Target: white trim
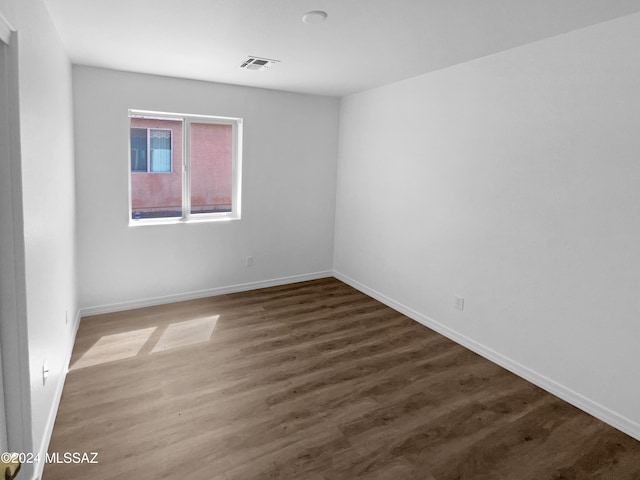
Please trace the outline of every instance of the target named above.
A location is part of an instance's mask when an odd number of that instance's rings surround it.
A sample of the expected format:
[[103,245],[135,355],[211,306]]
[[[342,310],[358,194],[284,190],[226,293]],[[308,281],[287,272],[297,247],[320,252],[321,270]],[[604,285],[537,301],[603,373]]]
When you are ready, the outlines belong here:
[[11,25],[0,10],[0,41],[1,41],[8,45],[10,40],[11,34],[14,30]]
[[183,217],[169,217],[147,218],[138,220],[132,219],[127,226],[133,227],[166,225],[185,224],[193,224],[202,223],[221,222],[241,220],[240,218],[232,217],[229,212],[222,212],[218,213],[201,214],[196,218],[191,217],[187,219]]
[[129,109],[129,116],[134,117],[150,119],[167,120],[165,119],[183,120],[187,118],[195,120],[199,123],[227,124],[231,125],[236,124],[240,118],[235,117],[231,117],[208,115],[177,113],[153,111],[147,110]]
[[182,218],[179,220],[188,221],[191,210],[191,129],[191,123],[186,119],[182,121],[182,171]]
[[113,304],[82,308],[80,313],[82,317],[115,312],[182,301],[234,293],[312,280],[331,277],[333,276],[333,272],[329,270],[323,271],[259,281],[214,288],[210,289],[169,295]]
[[[3,319],[1,327],[3,362],[3,384],[5,400],[5,413],[7,417],[7,432],[10,450],[22,452],[32,452],[35,448],[33,444],[31,394],[27,320],[28,316],[26,295],[24,230],[23,211],[19,109],[18,93],[19,89],[18,71],[19,55],[17,41],[11,41],[6,47],[2,45],[8,68],[2,74],[3,90],[0,94],[5,97],[2,102],[7,106],[2,113],[2,128],[6,127],[8,160],[0,169],[10,182],[9,191],[3,193],[3,200],[9,200],[1,215],[8,228],[8,244],[1,247],[2,255],[8,255],[8,286],[5,306],[8,310],[7,317]],[[9,29],[11,38],[17,35],[3,15],[0,22],[4,31]],[[22,475],[26,477],[32,476],[33,468],[31,464],[23,464]]]
[[38,452],[40,461],[34,464],[34,480],[41,478],[45,465],[45,461],[53,431],[54,426],[62,395],[64,386],[69,368],[71,358],[81,318],[79,310],[76,314],[68,347],[60,377],[55,391],[53,400],[47,421],[45,425],[43,437]]
[[636,439],[640,441],[640,424],[611,410],[604,406],[495,351],[469,338],[391,298],[335,270],[333,275],[338,279],[381,302],[414,320],[495,363],[599,419]]

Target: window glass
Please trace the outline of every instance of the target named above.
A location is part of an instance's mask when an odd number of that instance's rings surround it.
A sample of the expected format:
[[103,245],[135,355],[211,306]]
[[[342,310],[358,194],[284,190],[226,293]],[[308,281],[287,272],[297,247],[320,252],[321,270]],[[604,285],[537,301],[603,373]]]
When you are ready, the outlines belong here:
[[130,220],[137,221],[171,218],[187,221],[191,219],[208,220],[240,218],[240,202],[242,119],[238,118],[177,114],[134,110],[130,110]]
[[150,129],[150,147],[149,149],[150,167],[149,171],[154,172],[163,172],[161,173],[171,172],[172,166],[172,155],[171,130]]
[[182,121],[178,120],[135,118],[131,118],[131,215],[131,219],[182,217]]
[[131,149],[131,170],[134,172],[147,172],[147,129],[139,128],[131,128],[131,143],[130,141]]
[[190,134],[191,138],[191,214],[222,212],[230,212],[232,205],[232,165],[233,143],[232,126],[223,124],[201,123],[191,122]]

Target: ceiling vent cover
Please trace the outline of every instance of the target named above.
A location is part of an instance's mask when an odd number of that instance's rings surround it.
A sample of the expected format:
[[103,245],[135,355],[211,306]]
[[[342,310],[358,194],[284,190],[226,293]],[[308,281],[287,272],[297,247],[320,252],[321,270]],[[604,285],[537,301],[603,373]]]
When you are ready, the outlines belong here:
[[250,56],[239,66],[244,69],[251,70],[264,70],[269,68],[273,65],[280,62],[279,60],[268,59],[254,56]]

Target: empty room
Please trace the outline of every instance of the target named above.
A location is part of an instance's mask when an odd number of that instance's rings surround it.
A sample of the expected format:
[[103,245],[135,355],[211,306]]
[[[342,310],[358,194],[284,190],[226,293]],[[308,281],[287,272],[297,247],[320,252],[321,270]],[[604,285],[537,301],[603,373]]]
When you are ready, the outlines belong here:
[[0,473],[9,479],[380,480],[639,480],[640,471],[640,117],[640,0],[0,0]]

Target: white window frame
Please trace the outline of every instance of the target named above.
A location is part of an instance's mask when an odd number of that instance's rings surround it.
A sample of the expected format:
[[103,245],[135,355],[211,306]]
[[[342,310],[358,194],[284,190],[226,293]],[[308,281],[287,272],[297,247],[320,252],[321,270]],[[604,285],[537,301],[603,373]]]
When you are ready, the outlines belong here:
[[[128,114],[129,118],[137,118],[182,121],[182,217],[133,219],[131,183],[131,175],[144,172],[131,172],[131,149],[130,132],[128,136],[129,202],[129,226],[205,222],[235,220],[241,218],[241,196],[242,136],[243,122],[242,118],[161,112],[144,110],[129,109]],[[232,125],[232,192],[231,196],[232,208],[231,212],[191,213],[190,142],[190,127],[192,123],[201,123]],[[173,134],[172,136],[172,158],[173,154]],[[131,122],[129,122],[129,133],[131,128]]]

